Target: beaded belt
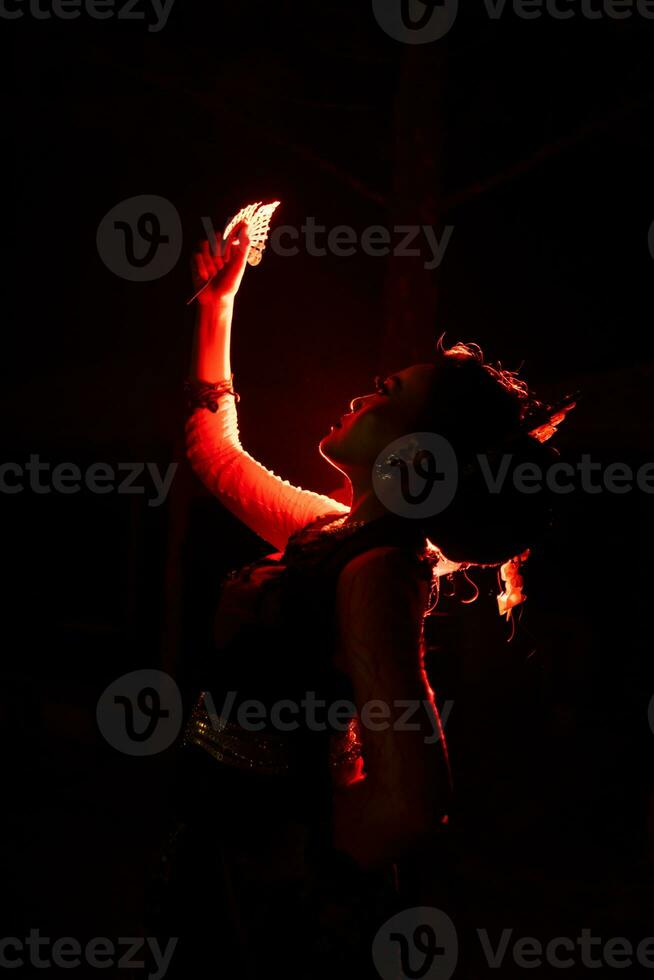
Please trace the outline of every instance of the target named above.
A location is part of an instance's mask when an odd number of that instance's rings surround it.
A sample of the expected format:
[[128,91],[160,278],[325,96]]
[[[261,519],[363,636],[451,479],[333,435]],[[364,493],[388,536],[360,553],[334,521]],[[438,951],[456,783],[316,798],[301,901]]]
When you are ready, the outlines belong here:
[[[206,692],[202,692],[192,711],[184,732],[183,745],[194,745],[203,749],[218,761],[237,768],[269,774],[283,774],[292,768],[291,742],[287,735],[274,733],[265,733],[250,731],[219,716],[210,716],[205,704]],[[330,733],[329,765],[336,767],[352,764],[361,757],[360,730],[358,720],[353,717],[345,730]]]

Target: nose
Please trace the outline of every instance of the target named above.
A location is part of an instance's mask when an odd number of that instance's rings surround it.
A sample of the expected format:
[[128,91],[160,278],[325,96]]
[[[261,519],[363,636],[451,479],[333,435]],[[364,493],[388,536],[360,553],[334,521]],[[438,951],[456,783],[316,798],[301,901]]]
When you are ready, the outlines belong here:
[[357,411],[359,407],[360,408],[364,401],[365,396],[354,397],[350,403],[350,411],[353,412]]

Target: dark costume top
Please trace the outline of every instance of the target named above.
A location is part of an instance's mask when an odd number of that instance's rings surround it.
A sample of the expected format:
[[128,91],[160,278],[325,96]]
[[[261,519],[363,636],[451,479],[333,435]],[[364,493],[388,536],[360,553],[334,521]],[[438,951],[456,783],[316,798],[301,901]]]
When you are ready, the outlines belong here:
[[202,672],[203,696],[187,724],[181,767],[178,815],[152,896],[152,922],[161,936],[180,936],[169,975],[206,976],[213,965],[222,975],[242,978],[280,971],[289,980],[377,976],[369,951],[374,933],[395,909],[394,868],[366,874],[331,844],[331,793],[334,767],[351,764],[361,750],[355,723],[330,725],[327,708],[338,700],[354,701],[348,679],[332,665],[335,639],[335,596],[339,574],[351,559],[369,549],[388,545],[402,548],[415,562],[418,573],[431,582],[431,563],[424,553],[425,539],[392,514],[364,525],[322,532],[336,517],[331,512],[291,535],[283,554],[263,558],[230,575],[223,585],[216,619],[215,650]]

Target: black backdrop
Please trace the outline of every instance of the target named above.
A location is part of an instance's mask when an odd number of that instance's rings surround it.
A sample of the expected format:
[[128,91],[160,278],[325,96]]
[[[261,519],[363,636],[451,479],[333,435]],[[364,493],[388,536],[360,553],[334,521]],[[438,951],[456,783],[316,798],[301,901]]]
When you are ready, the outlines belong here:
[[[3,493],[4,631],[1,710],[7,750],[2,854],[12,907],[6,934],[37,927],[53,935],[132,935],[140,929],[143,880],[160,832],[170,754],[142,760],[121,756],[101,739],[94,720],[97,697],[116,676],[141,667],[164,667],[184,684],[207,637],[220,575],[267,550],[207,496],[184,465],[182,385],[191,344],[187,255],[207,214],[218,224],[247,200],[281,199],[283,223],[367,226],[420,221],[455,227],[444,261],[435,273],[413,268],[407,282],[429,280],[425,294],[402,291],[402,258],[269,255],[247,278],[238,302],[233,349],[243,438],[249,451],[294,483],[334,493],[340,482],[314,448],[329,423],[380,369],[398,367],[404,353],[426,356],[436,334],[480,343],[489,356],[523,372],[544,396],[580,387],[585,395],[560,440],[564,456],[640,465],[652,459],[652,289],[652,45],[654,25],[642,19],[522,20],[509,11],[494,22],[479,8],[463,10],[449,35],[431,46],[404,46],[383,33],[368,4],[213,4],[176,0],[165,28],[151,33],[144,22],[20,18],[0,25],[11,46],[11,97],[3,128],[8,174],[5,211],[14,215],[5,297],[4,459],[24,465],[31,453],[50,463],[180,462],[165,505],[149,507],[146,495]],[[532,935],[571,935],[584,924],[608,936],[647,935],[652,847],[649,704],[651,497],[637,492],[562,497],[556,532],[531,562],[527,610],[512,645],[493,611],[493,581],[482,580],[482,596],[459,623],[466,653],[453,663],[435,617],[430,625],[431,667],[440,698],[454,698],[451,729],[463,824],[460,873],[475,921],[510,926]],[[160,194],[177,208],[183,228],[182,257],[168,275],[142,284],[112,274],[95,245],[99,222],[119,201],[141,194]],[[413,310],[415,331],[408,341],[398,308]]]

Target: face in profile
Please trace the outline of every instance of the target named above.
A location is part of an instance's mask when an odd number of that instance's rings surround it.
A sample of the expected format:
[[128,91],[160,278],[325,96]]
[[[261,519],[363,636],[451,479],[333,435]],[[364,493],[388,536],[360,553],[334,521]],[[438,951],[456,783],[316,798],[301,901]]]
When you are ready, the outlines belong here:
[[335,467],[346,473],[359,469],[372,467],[378,456],[388,444],[408,433],[417,430],[432,395],[438,369],[434,364],[422,363],[413,365],[381,379],[378,391],[352,399],[350,409],[331,428],[329,433],[321,440],[319,447],[321,454]]

